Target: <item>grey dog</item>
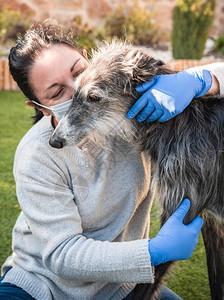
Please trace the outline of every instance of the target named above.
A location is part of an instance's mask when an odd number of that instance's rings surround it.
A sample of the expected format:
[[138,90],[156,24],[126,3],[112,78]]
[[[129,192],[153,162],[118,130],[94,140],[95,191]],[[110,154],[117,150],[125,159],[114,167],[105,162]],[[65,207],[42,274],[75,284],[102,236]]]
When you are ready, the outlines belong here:
[[[206,252],[211,294],[213,300],[224,300],[224,207],[223,203],[224,193],[224,156],[223,152],[224,144],[224,99],[212,97],[195,98],[184,112],[172,119],[163,123],[156,122],[150,123],[127,119],[127,113],[139,96],[135,89],[136,86],[150,80],[157,75],[174,73],[165,67],[163,62],[152,57],[147,49],[122,43],[112,43],[102,47],[94,54],[90,66],[76,79],[74,99],[70,109],[60,122],[50,140],[50,145],[57,148],[75,144],[82,148],[87,139],[93,139],[100,144],[103,138],[113,136],[124,140],[132,144],[136,144],[140,151],[149,151],[152,158],[153,170],[153,185],[157,187],[157,192],[163,208],[161,223],[163,224],[181,203],[184,197],[191,199],[191,208],[184,220],[185,224],[189,223],[198,215],[203,216],[204,222],[202,231]],[[167,263],[156,267],[155,284],[138,284],[132,299],[152,299],[171,263]]]

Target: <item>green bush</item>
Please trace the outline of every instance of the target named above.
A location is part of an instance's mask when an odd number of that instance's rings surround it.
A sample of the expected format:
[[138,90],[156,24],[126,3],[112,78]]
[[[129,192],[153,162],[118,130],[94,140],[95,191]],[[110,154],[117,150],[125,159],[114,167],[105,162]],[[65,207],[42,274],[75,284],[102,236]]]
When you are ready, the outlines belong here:
[[217,52],[218,52],[224,55],[224,35],[221,35],[215,42],[214,50]]
[[89,56],[90,54],[92,49],[96,49],[97,47],[96,43],[95,42],[95,34],[94,29],[90,27],[88,23],[83,23],[82,18],[81,16],[76,16],[73,20],[71,24],[72,30],[75,37],[75,41],[77,45],[80,49],[85,49],[87,52]]
[[215,0],[178,0],[177,5],[174,9],[173,14],[172,46],[173,54],[174,59],[201,59],[203,55],[204,50],[206,41],[208,37],[209,31],[212,23],[215,4]]
[[11,9],[6,5],[5,4],[0,11],[0,44],[2,45],[6,43],[9,40],[15,41],[17,38],[19,34],[23,34],[30,27],[31,23],[31,10],[25,17],[23,16],[22,15],[20,11],[16,11]]
[[98,38],[110,41],[111,39],[116,38],[123,40],[126,40],[134,44],[139,45],[147,45],[158,42],[160,40],[162,33],[159,29],[155,21],[155,15],[156,15],[153,3],[149,1],[148,7],[143,7],[138,4],[138,1],[133,1],[132,6],[128,7],[119,6],[114,12],[108,14],[102,29],[98,33]]

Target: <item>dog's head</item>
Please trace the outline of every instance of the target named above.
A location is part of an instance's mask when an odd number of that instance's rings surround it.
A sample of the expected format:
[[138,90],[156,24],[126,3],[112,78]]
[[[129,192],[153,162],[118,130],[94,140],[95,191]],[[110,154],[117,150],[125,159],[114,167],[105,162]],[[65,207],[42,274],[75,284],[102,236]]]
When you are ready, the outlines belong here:
[[163,67],[164,63],[151,57],[149,52],[146,48],[133,46],[128,44],[114,42],[111,44],[106,44],[93,54],[93,57],[90,65],[83,73],[79,75],[75,82],[75,92],[70,110],[66,114],[59,123],[50,140],[51,146],[58,148],[68,145],[77,145],[81,148],[87,138],[92,138],[97,141],[109,136],[118,136],[132,142],[136,131],[137,121],[127,119],[126,114],[139,96],[135,89],[136,86],[150,80],[155,76],[161,74],[167,74],[169,71]]

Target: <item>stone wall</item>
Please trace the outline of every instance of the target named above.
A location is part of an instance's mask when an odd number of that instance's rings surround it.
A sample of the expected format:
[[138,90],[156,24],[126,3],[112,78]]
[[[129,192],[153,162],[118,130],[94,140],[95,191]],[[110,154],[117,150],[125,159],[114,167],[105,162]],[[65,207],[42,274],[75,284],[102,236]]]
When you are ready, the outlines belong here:
[[[7,0],[7,5],[15,9],[20,9],[25,15],[29,10],[33,10],[33,19],[38,20],[43,20],[50,17],[55,18],[61,23],[68,25],[76,15],[81,15],[84,21],[95,27],[99,27],[102,23],[104,18],[109,11],[114,11],[117,6],[122,5],[126,7],[132,3],[132,0],[110,0]],[[154,4],[156,8],[157,14],[156,18],[159,25],[170,34],[172,27],[172,11],[176,3],[176,0],[151,0]],[[212,37],[216,37],[220,34],[224,34],[224,0],[216,0],[216,7],[214,21],[211,33]],[[139,3],[147,7],[150,5],[150,0],[139,0]],[[0,0],[0,7],[6,4],[6,0]]]

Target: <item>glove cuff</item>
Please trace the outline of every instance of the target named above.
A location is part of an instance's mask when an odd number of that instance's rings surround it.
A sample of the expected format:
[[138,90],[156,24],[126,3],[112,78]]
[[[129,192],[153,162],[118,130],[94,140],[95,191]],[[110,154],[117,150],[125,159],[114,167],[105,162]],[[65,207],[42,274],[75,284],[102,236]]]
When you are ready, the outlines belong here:
[[159,253],[158,249],[155,248],[153,244],[154,238],[150,240],[148,240],[148,248],[151,259],[151,265],[154,266],[159,265],[161,262],[161,258],[160,256],[162,255],[158,255]]
[[201,81],[202,85],[202,87],[200,91],[194,96],[197,97],[201,97],[206,95],[210,89],[212,85],[212,76],[210,72],[208,70],[204,69],[200,71],[196,71],[196,75],[199,80]]

